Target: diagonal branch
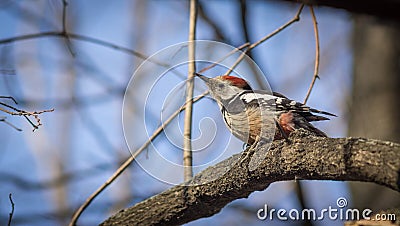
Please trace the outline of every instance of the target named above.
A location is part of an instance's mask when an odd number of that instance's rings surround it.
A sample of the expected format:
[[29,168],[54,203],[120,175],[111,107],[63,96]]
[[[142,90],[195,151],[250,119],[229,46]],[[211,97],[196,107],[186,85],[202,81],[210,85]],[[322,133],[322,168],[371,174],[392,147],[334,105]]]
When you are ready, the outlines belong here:
[[14,212],[15,204],[12,199],[12,195],[10,192],[9,197],[9,198],[11,206],[11,212],[9,214],[8,224],[6,225],[10,226],[11,224]]
[[202,20],[209,25],[215,34],[216,38],[216,40],[227,43],[230,43],[231,41],[231,40],[227,38],[225,34],[224,35],[223,30],[214,20],[215,18],[207,13],[204,9],[203,5],[201,2],[197,2],[198,8],[198,13]]
[[[270,147],[262,162],[257,169],[250,171],[248,165],[255,149],[247,149],[241,154],[235,155],[205,170],[199,174],[186,186],[179,185],[119,212],[105,221],[100,225],[152,225],[156,224],[163,225],[174,225],[183,224],[200,218],[212,216],[217,213],[226,205],[234,200],[247,197],[254,191],[264,190],[273,182],[298,179],[317,180],[358,181],[371,182],[385,186],[396,191],[400,191],[400,144],[369,139],[359,138],[330,138],[314,137],[303,130],[292,133],[290,137],[293,143],[289,144],[284,141],[275,141]],[[207,184],[200,184],[201,180],[222,171],[226,171],[226,167],[231,168],[225,175]],[[256,150],[263,150],[269,146],[259,146]]]
[[23,130],[17,127],[13,124],[9,122],[6,120],[8,118],[4,116],[0,116],[0,122],[4,123],[14,129],[18,131],[22,131]]
[[[144,144],[139,148],[124,162],[122,164],[113,174],[113,175],[109,177],[105,183],[104,183],[86,199],[84,203],[75,211],[69,224],[69,226],[77,225],[75,224],[82,213],[93,201],[98,195],[102,192],[116,179],[122,174],[135,159],[142,151],[146,149],[157,136],[163,131],[164,127],[170,123],[177,115],[185,109],[186,105],[184,105],[176,111],[166,120],[162,126],[158,127]],[[195,103],[204,97],[209,92],[205,92],[192,100],[194,104]]]
[[[253,43],[245,50],[242,53],[231,68],[233,68],[237,66],[244,58],[247,53],[247,52],[263,43],[274,36],[282,31],[294,23],[300,20],[300,15],[304,7],[304,4],[301,4],[297,12],[294,17],[283,25],[278,28],[271,33],[265,36],[257,41]],[[229,75],[232,71],[233,70],[227,70],[229,71],[225,74]]]

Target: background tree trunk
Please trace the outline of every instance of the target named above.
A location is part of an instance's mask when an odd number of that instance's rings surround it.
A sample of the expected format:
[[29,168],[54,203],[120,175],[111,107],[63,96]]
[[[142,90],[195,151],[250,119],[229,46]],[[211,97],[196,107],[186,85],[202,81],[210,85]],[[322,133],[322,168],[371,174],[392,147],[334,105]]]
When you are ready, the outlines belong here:
[[[399,102],[400,86],[400,29],[399,24],[394,23],[367,16],[356,16],[354,28],[354,66],[353,91],[349,112],[350,116],[348,132],[349,136],[374,138],[384,140],[388,140],[396,142],[400,142],[400,106]],[[353,205],[358,208],[370,208],[374,210],[386,209],[400,206],[400,197],[397,193],[378,185],[372,184],[362,184],[354,182],[350,184],[353,195]]]

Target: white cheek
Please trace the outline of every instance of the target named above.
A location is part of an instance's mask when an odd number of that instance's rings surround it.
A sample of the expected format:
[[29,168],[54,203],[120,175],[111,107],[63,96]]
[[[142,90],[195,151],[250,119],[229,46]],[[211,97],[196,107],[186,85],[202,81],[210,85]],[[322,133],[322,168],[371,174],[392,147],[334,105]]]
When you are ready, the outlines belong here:
[[212,91],[212,96],[215,97],[219,97],[221,99],[228,99],[230,98],[237,93],[238,92],[236,92],[232,89],[225,89],[218,87],[216,87],[214,91],[213,93]]
[[235,92],[225,91],[221,91],[221,95],[222,99],[229,99],[233,97],[231,96],[233,96],[237,93]]

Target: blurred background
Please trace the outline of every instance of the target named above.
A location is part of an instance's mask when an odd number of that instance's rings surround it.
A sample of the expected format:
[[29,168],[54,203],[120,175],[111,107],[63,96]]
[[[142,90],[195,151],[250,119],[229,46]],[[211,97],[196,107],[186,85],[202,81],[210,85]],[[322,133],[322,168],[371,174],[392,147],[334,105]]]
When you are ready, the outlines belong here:
[[[103,184],[130,154],[124,135],[122,121],[122,106],[125,90],[133,74],[147,57],[164,48],[187,40],[189,23],[189,1],[87,0],[52,1],[48,0],[26,1],[0,0],[0,96],[13,96],[19,105],[8,99],[0,99],[0,102],[29,111],[52,109],[56,111],[40,115],[42,124],[36,132],[25,118],[0,112],[0,224],[6,225],[11,209],[9,198],[10,192],[16,206],[11,225],[65,225],[70,221],[72,214],[94,190]],[[359,136],[400,142],[399,119],[400,61],[399,25],[393,21],[326,7],[315,7],[318,22],[321,48],[320,75],[308,101],[309,106],[331,112],[339,116],[328,122],[321,122],[316,125],[332,137]],[[346,197],[350,208],[369,208],[376,211],[400,206],[400,198],[397,193],[380,186],[363,183],[323,181],[275,182],[265,191],[255,192],[247,199],[236,200],[225,207],[220,213],[208,218],[193,221],[187,225],[225,224],[236,225],[250,224],[255,225],[343,225],[343,221],[278,221],[268,222],[257,220],[256,212],[266,204],[272,208],[314,208],[318,210],[335,206],[338,197]],[[299,101],[303,101],[312,78],[315,58],[315,43],[312,19],[308,7],[304,7],[299,21],[251,51],[249,55],[259,67],[272,89]],[[222,1],[200,1],[197,28],[197,39],[218,41],[237,47],[247,42],[253,43],[293,18],[300,5],[295,3],[276,1]],[[87,208],[78,221],[78,225],[97,225],[118,211],[168,189],[172,185],[161,181],[146,172],[134,162],[120,177]],[[140,147],[147,139],[144,127],[151,133],[162,123],[161,114],[164,110],[157,101],[147,103],[145,115],[143,111],[144,96],[141,90],[137,90],[137,98],[129,103],[129,113],[132,120],[128,122],[130,147]],[[207,116],[213,117],[219,137],[207,151],[225,148],[220,141],[229,136],[215,103],[205,98],[201,107],[194,108],[197,122]],[[167,152],[179,161],[179,148],[168,143],[168,136],[161,134],[141,156],[151,162],[151,151]],[[234,139],[228,148],[237,153],[243,149],[241,142]],[[245,76],[255,87],[263,87],[255,77]],[[144,84],[152,83],[151,76],[134,78]],[[183,173],[161,168],[174,176],[183,180]],[[176,98],[184,98],[184,85],[176,91]],[[176,109],[180,106],[172,101],[167,107],[168,112]],[[178,76],[172,81],[178,85],[185,79]],[[197,92],[203,91],[204,87],[196,87]],[[178,138],[181,133],[170,132]],[[63,32],[70,34],[67,40]],[[208,123],[202,130],[207,132]],[[23,130],[18,131],[9,124]]]

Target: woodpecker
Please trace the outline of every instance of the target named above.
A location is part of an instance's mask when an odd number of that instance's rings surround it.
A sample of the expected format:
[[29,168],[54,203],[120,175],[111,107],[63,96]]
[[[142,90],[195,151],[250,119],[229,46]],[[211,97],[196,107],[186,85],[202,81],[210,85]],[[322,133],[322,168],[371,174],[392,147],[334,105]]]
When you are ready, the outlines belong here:
[[280,93],[274,92],[271,93],[263,90],[253,90],[246,80],[233,76],[226,75],[209,78],[203,75],[195,73],[197,76],[205,82],[209,89],[210,95],[218,104],[225,122],[230,131],[238,138],[249,145],[253,145],[259,138],[284,139],[288,140],[289,134],[295,130],[302,128],[309,131],[318,136],[326,137],[326,134],[313,126],[310,122],[314,121],[329,120],[329,118],[314,114],[319,114],[331,116],[337,116],[331,113],[311,108],[303,104],[290,99]]

